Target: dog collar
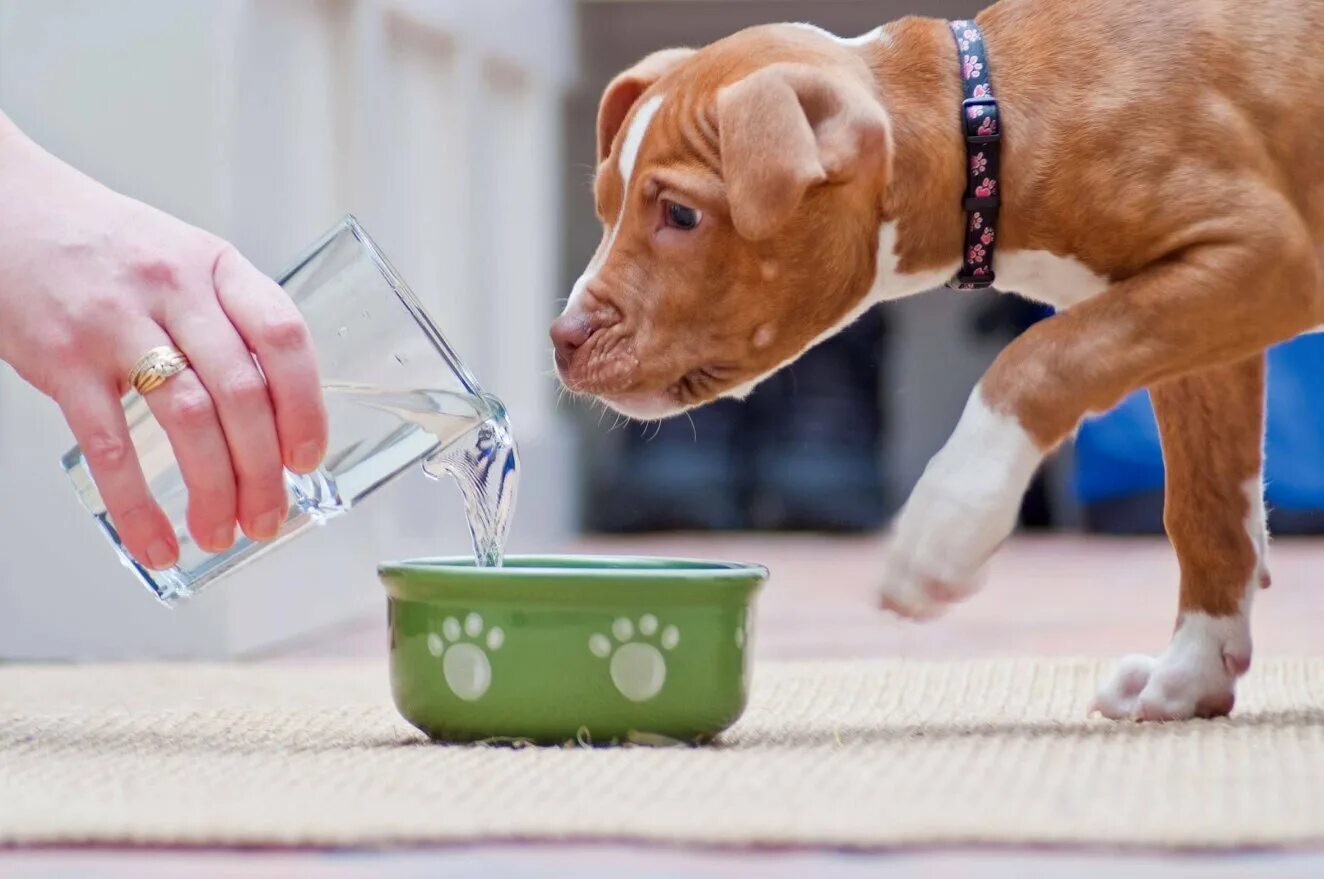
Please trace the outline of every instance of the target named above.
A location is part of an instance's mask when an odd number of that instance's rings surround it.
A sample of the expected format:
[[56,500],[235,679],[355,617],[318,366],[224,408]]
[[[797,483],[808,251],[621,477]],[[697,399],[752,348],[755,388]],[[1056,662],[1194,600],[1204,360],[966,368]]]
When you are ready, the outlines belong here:
[[966,215],[965,245],[961,267],[947,285],[956,290],[975,290],[987,288],[994,283],[993,261],[1000,196],[999,192],[1000,120],[998,105],[992,90],[984,41],[980,29],[973,20],[955,20],[948,23],[957,45],[963,93],[961,108],[962,129],[966,146],[967,168],[963,204]]

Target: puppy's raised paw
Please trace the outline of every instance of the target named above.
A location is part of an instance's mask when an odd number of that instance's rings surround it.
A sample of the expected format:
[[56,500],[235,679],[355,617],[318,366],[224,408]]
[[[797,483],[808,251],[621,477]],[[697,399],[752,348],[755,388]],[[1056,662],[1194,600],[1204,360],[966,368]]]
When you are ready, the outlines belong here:
[[977,591],[981,566],[1014,529],[1024,492],[1043,454],[1013,417],[992,411],[984,401],[980,388],[975,389],[951,438],[928,465],[895,522],[892,540],[884,565],[880,602],[883,607],[910,618],[927,619]]
[[968,579],[916,570],[913,559],[893,556],[885,565],[883,582],[879,592],[879,606],[902,617],[918,620],[927,620],[939,616],[951,605],[967,598],[978,589],[978,580],[973,576]]

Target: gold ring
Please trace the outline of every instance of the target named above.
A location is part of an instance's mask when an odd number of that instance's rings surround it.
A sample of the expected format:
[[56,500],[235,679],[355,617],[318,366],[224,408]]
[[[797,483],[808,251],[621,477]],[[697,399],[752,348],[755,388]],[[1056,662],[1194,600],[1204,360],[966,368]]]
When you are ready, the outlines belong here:
[[189,367],[188,359],[180,350],[172,346],[159,346],[149,350],[137,361],[129,374],[129,384],[142,396],[159,387],[171,378]]

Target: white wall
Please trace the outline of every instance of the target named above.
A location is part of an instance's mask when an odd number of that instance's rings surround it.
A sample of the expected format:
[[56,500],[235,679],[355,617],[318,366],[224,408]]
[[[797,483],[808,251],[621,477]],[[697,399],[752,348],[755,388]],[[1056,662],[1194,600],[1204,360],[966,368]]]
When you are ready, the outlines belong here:
[[[568,535],[576,481],[563,428],[554,417],[544,334],[560,278],[561,97],[571,74],[573,10],[569,0],[1,0],[0,5],[0,106],[39,143],[110,185],[232,239],[263,269],[273,273],[344,213],[354,211],[385,249],[485,386],[506,400],[524,454],[525,474],[512,548],[545,550]],[[6,370],[0,377],[0,657],[222,656],[266,647],[381,609],[383,603],[372,569],[379,558],[465,550],[468,543],[456,492],[411,473],[346,518],[286,547],[175,611],[161,610],[121,568],[64,481],[56,459],[73,442],[53,406]]]

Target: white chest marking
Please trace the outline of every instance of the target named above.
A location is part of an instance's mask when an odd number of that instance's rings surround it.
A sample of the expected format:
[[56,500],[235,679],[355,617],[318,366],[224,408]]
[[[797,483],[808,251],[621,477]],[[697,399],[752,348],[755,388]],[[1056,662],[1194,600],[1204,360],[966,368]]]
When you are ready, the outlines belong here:
[[622,142],[618,160],[618,168],[622,183],[622,206],[614,226],[603,239],[588,266],[574,285],[566,305],[566,311],[575,306],[587,287],[607,260],[624,218],[630,190],[631,177],[638,154],[648,127],[663,100],[663,95],[655,95],[640,106],[633,118]]
[[882,223],[880,228],[874,281],[870,290],[870,295],[876,303],[905,297],[941,287],[949,281],[960,266],[958,260],[937,268],[913,273],[903,273],[899,272],[898,234],[896,221]]
[[1086,300],[1103,291],[1108,285],[1108,279],[1096,274],[1077,259],[1067,256],[1060,256],[1044,250],[999,251],[995,255],[995,285],[998,290],[1016,293],[1028,298],[1063,310]]
[[889,42],[890,38],[882,25],[856,37],[841,37],[814,24],[803,22],[793,22],[792,25],[810,30],[829,38],[844,46],[862,46],[876,41]]

